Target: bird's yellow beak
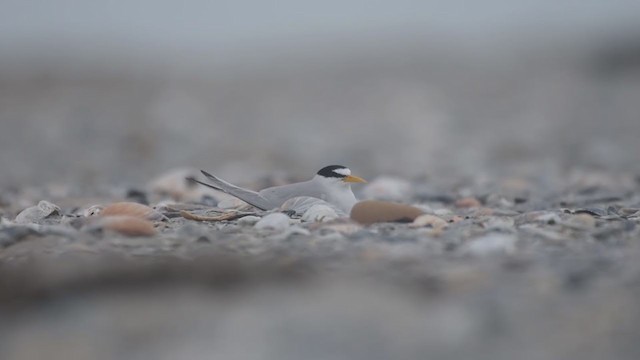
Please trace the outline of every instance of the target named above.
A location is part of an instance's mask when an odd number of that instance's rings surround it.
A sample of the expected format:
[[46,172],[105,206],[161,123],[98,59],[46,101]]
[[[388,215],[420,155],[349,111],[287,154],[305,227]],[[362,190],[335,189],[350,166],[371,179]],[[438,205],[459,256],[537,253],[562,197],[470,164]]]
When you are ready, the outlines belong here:
[[343,182],[352,183],[367,183],[367,181],[357,176],[351,175],[349,175],[342,179]]

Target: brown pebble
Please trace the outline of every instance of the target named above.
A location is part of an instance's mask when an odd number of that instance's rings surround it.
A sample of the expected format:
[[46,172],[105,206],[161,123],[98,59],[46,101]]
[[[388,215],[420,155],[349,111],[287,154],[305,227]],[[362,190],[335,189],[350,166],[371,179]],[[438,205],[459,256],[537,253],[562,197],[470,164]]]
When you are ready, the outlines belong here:
[[411,206],[402,204],[383,201],[371,200],[367,200],[356,203],[353,207],[350,214],[351,219],[364,225],[383,222],[411,222],[424,213],[421,209]]
[[461,208],[471,208],[480,207],[481,203],[475,198],[471,197],[468,197],[459,199],[455,202],[455,206]]
[[157,221],[164,219],[164,215],[163,215],[152,208],[148,206],[137,203],[131,202],[117,202],[109,205],[103,208],[99,214],[101,216],[128,216],[135,217],[148,220]]
[[152,236],[157,233],[153,225],[150,221],[138,217],[128,216],[105,216],[100,219],[97,225],[100,228],[113,231],[128,236]]

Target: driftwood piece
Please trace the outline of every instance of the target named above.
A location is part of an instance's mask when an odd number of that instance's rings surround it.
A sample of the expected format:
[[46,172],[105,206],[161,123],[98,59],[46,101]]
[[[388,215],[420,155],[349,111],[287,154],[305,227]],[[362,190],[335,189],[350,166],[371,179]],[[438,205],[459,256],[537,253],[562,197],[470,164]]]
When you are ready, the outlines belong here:
[[181,210],[180,215],[184,218],[189,220],[200,221],[225,221],[234,220],[246,216],[250,215],[254,215],[254,213],[243,213],[235,211],[226,212],[220,215],[214,216],[200,215],[191,213],[187,211]]

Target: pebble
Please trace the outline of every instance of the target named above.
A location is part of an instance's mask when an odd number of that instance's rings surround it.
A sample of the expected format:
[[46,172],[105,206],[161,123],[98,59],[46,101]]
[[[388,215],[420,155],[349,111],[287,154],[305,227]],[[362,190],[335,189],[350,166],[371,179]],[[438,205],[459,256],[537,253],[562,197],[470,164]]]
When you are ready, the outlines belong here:
[[122,215],[116,216],[102,216],[85,228],[88,231],[93,231],[99,229],[108,230],[127,236],[151,236],[156,235],[157,232],[150,221],[137,217]]
[[252,226],[259,222],[261,218],[258,216],[248,215],[250,216],[245,216],[238,219],[238,225],[243,226]]
[[596,219],[592,216],[586,213],[582,213],[573,216],[563,223],[565,225],[572,228],[580,230],[587,230],[592,229],[596,227]]
[[38,203],[38,205],[30,207],[25,209],[16,216],[15,222],[19,224],[36,223],[52,215],[60,214],[61,210],[58,206],[52,203],[43,200]]
[[366,199],[370,199],[392,201],[401,201],[409,199],[412,193],[412,185],[407,181],[401,178],[386,176],[382,176],[373,180],[366,185],[363,190],[363,194]]
[[369,224],[385,222],[412,222],[419,216],[423,214],[423,211],[418,208],[409,205],[375,200],[367,200],[356,203],[352,208],[350,216],[354,221],[365,225]]
[[305,222],[324,222],[334,220],[340,217],[333,207],[328,206],[323,204],[317,204],[312,206],[307,210],[304,213],[301,220]]
[[535,212],[530,212],[522,215],[519,219],[526,223],[533,222],[542,223],[551,225],[560,223],[561,219],[559,215],[555,212],[543,211],[537,211]]
[[100,216],[128,216],[140,218],[153,221],[159,221],[168,219],[164,215],[150,207],[142,204],[131,202],[118,202],[105,206],[99,213]]
[[454,213],[450,210],[445,208],[441,208],[433,211],[434,215],[441,216],[446,216],[451,215]]
[[259,230],[272,230],[278,232],[282,232],[290,227],[290,218],[286,215],[282,213],[273,213],[268,215],[267,215],[261,219],[255,224],[255,228]]
[[439,217],[434,215],[425,214],[417,217],[410,226],[411,227],[416,228],[421,227],[430,226],[435,229],[440,228],[444,228],[449,224],[445,220]]
[[455,202],[455,206],[459,208],[476,208],[481,206],[481,205],[480,201],[473,197],[467,197],[459,199]]

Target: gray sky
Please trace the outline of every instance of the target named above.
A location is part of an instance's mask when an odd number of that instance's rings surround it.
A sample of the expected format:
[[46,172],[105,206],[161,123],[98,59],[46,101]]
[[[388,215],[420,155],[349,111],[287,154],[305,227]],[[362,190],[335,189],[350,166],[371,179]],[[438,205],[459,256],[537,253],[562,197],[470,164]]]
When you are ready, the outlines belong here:
[[107,1],[68,0],[3,0],[0,15],[0,52],[7,58],[19,61],[24,58],[89,59],[106,55],[116,58],[123,54],[143,61],[161,55],[169,59],[202,56],[232,61],[243,57],[268,56],[285,48],[312,47],[323,44],[356,42],[365,39],[389,44],[398,39],[419,41],[423,39],[448,38],[470,42],[510,41],[523,36],[553,39],[577,36],[593,36],[637,27],[640,22],[640,0],[576,0],[572,1],[542,0],[535,1],[519,0],[453,1],[418,0],[376,1],[326,0],[319,2],[303,2],[294,0],[268,1],[218,1],[196,0],[174,1],[149,0]]

